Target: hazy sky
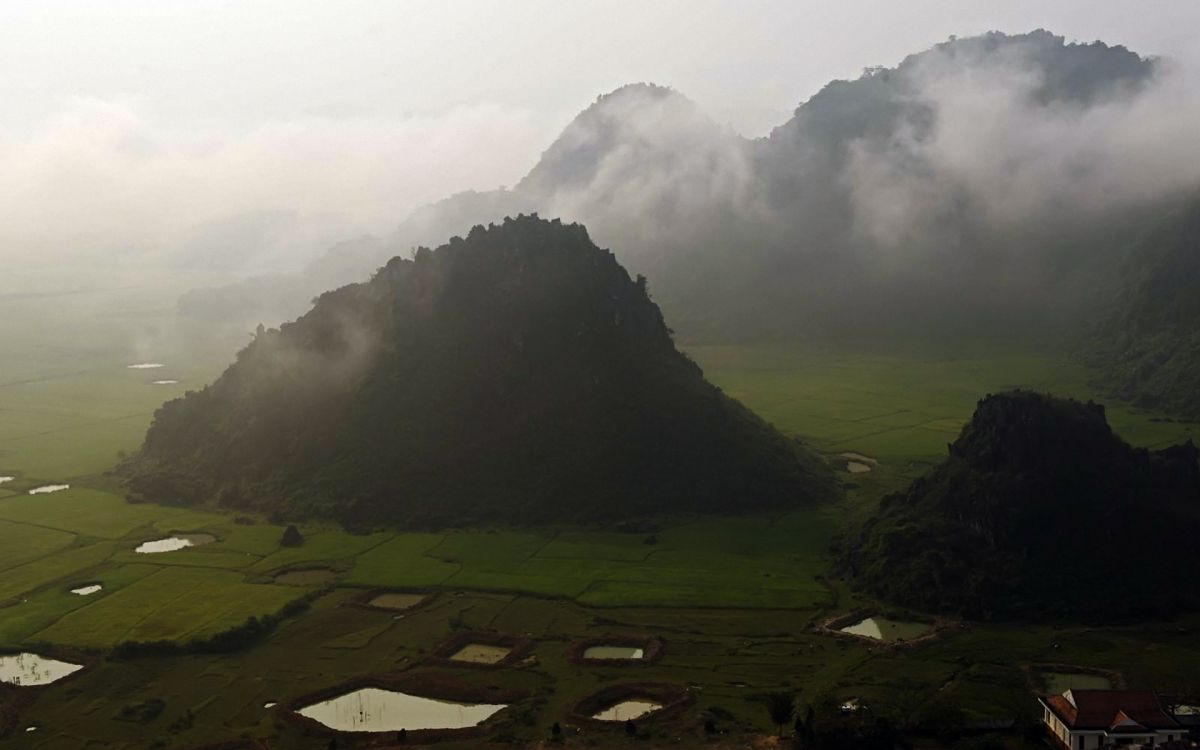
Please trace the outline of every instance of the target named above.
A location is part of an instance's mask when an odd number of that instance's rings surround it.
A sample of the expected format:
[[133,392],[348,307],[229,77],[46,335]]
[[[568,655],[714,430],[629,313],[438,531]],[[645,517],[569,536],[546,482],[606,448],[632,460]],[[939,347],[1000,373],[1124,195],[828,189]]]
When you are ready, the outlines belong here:
[[[515,183],[570,118],[600,94],[630,81],[650,81],[672,86],[695,100],[714,117],[750,137],[764,134],[831,78],[856,77],[865,65],[890,65],[953,34],[970,35],[993,29],[1018,33],[1042,26],[1073,40],[1121,43],[1143,54],[1195,56],[1200,25],[1200,3],[1195,0],[908,0],[904,2],[739,0],[629,1],[513,0],[485,2],[250,0],[233,1],[6,0],[0,4],[0,93],[6,105],[0,117],[0,240],[21,242],[59,232],[58,241],[117,245],[174,241],[183,228],[229,213],[270,208],[336,216],[324,232],[383,229],[416,205],[457,190]],[[143,225],[144,237],[128,237],[131,222]]]

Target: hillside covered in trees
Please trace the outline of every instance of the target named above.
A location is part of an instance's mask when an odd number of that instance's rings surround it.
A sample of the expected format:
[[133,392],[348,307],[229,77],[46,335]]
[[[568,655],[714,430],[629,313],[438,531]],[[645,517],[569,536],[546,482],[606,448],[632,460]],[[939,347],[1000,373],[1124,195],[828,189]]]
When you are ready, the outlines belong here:
[[1111,312],[1101,317],[1101,325],[1085,350],[1085,359],[1103,374],[1103,383],[1117,396],[1143,406],[1195,420],[1200,418],[1200,389],[1196,380],[1200,375],[1200,199],[1193,199],[1169,210],[1136,241],[1126,262],[1123,283],[1114,290]]
[[1101,405],[1018,391],[989,396],[980,401],[972,419],[949,449],[947,461],[902,492],[885,497],[876,515],[841,542],[841,563],[861,587],[886,600],[911,607],[978,618],[1049,618],[1068,616],[1097,620],[1144,619],[1194,609],[1200,604],[1200,587],[1194,573],[1200,557],[1195,541],[1200,531],[1200,465],[1196,447],[1189,443],[1155,451],[1133,448],[1112,433]]
[[705,381],[699,368],[677,349],[643,278],[632,279],[609,252],[595,247],[583,227],[527,216],[473,231],[434,250],[419,249],[412,259],[393,258],[369,281],[323,294],[307,314],[277,330],[263,330],[216,382],[159,409],[140,452],[123,466],[134,496],[160,502],[203,504],[326,516],[357,524],[462,525],[478,522],[605,521],[655,514],[760,510],[825,499],[836,490],[824,463]]

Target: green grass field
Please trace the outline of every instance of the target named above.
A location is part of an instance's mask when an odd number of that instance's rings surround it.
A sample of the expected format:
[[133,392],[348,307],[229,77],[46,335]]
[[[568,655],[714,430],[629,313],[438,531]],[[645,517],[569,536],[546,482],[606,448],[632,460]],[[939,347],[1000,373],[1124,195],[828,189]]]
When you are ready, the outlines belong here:
[[[1060,355],[973,344],[941,350],[699,346],[687,348],[711,380],[787,433],[800,436],[826,455],[856,450],[880,462],[869,474],[845,475],[845,500],[772,516],[664,519],[653,532],[621,533],[594,528],[476,529],[423,533],[349,533],[328,523],[302,523],[303,547],[281,548],[282,525],[202,510],[126,502],[109,470],[123,452],[135,450],[161,400],[202,385],[220,372],[245,333],[210,330],[174,319],[171,288],[101,293],[80,282],[83,290],[0,300],[0,383],[0,474],[18,477],[0,489],[0,648],[91,652],[95,662],[75,678],[46,688],[30,703],[0,689],[0,723],[7,704],[20,707],[0,747],[55,749],[181,747],[248,736],[275,737],[275,747],[325,747],[325,740],[304,737],[263,707],[355,677],[420,666],[440,641],[465,628],[533,638],[534,664],[508,670],[449,670],[467,682],[521,687],[533,695],[510,730],[520,739],[541,739],[583,694],[631,679],[697,686],[699,708],[718,706],[749,728],[770,729],[759,699],[766,690],[789,688],[811,702],[821,695],[858,696],[885,711],[913,710],[937,696],[949,696],[972,716],[1010,716],[1031,710],[1027,665],[1054,662],[1118,670],[1132,685],[1191,690],[1200,667],[1200,642],[1187,634],[1200,620],[1126,628],[971,625],[909,649],[880,648],[814,630],[822,618],[870,604],[826,576],[830,538],[940,459],[984,393],[1018,386],[1095,399],[1086,371]],[[314,587],[276,585],[273,573],[312,566],[334,570],[336,586],[252,648],[224,655],[107,659],[103,654],[123,640],[188,642],[274,612]],[[580,667],[565,657],[572,640],[613,635],[664,638],[668,648],[660,663],[633,667]],[[1117,431],[1136,445],[1157,446],[1197,436],[1195,426],[1110,403],[1107,412]],[[428,605],[402,615],[353,605],[366,589],[422,590],[435,594]],[[209,532],[217,542],[163,555],[136,554],[136,545],[174,532]],[[157,698],[167,703],[162,716],[145,724],[115,719],[122,707]],[[65,492],[30,496],[27,490],[46,483],[71,483]],[[69,588],[96,581],[105,588],[88,598],[69,593]],[[660,739],[698,729],[678,724],[654,729]],[[160,370],[128,370],[126,364],[163,361]],[[180,379],[180,385],[154,386],[155,379]]]

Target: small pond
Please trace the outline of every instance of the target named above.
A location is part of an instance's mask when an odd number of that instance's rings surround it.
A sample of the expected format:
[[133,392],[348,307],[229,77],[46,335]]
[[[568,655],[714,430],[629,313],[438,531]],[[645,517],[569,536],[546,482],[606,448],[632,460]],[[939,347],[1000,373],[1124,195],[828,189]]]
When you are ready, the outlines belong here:
[[608,721],[624,721],[641,718],[662,708],[661,704],[655,702],[643,700],[627,700],[616,704],[593,715],[593,719]]
[[42,657],[36,654],[26,652],[0,656],[0,682],[21,686],[37,686],[51,683],[82,669],[82,665]]
[[421,594],[399,593],[383,593],[372,598],[369,602],[370,606],[384,609],[397,610],[405,610],[415,606],[423,601],[425,596]]
[[173,379],[165,379],[161,380],[156,380],[152,381],[152,385],[171,385],[178,384],[180,381]]
[[1040,676],[1046,687],[1046,692],[1051,695],[1064,693],[1068,690],[1078,690],[1095,689],[1104,690],[1111,689],[1113,685],[1110,679],[1101,675],[1078,673],[1052,672],[1039,672]]
[[481,664],[496,664],[504,660],[511,652],[510,648],[501,646],[485,644],[477,644],[473,643],[465,646],[449,657],[453,661]]
[[851,625],[840,628],[840,632],[866,637],[887,642],[913,640],[929,633],[932,629],[930,625],[922,623],[896,621],[881,617],[870,617]]
[[81,586],[76,588],[70,589],[70,593],[82,596],[88,596],[102,590],[103,586],[100,584],[88,584],[90,585]]
[[269,701],[265,703],[264,702],[263,707],[264,709],[268,709],[272,708],[278,704],[274,701]]
[[324,568],[285,571],[274,576],[273,581],[278,584],[293,586],[301,586],[320,585],[333,581],[337,576],[335,570]]
[[870,472],[878,463],[876,460],[862,454],[853,452],[839,453],[839,457],[847,460],[846,469],[849,473],[856,474]]
[[28,494],[32,495],[43,494],[48,494],[66,490],[70,488],[70,484],[54,484],[42,486],[29,490]]
[[216,537],[209,534],[198,533],[194,534],[176,534],[172,536],[145,542],[134,549],[135,553],[150,554],[169,552],[210,543],[216,541]]
[[438,700],[376,688],[364,688],[338,697],[302,708],[297,713],[338,731],[376,732],[431,729],[455,729],[472,727],[484,721],[506,707],[502,704],[468,704]]
[[587,659],[616,660],[636,660],[644,658],[644,651],[642,647],[628,646],[616,646],[607,645],[587,647],[582,656]]
[[138,363],[127,365],[127,369],[139,370],[156,369],[164,367],[163,363],[149,362],[144,362],[142,363]]
[[0,484],[6,483],[15,480],[15,476],[0,476]]

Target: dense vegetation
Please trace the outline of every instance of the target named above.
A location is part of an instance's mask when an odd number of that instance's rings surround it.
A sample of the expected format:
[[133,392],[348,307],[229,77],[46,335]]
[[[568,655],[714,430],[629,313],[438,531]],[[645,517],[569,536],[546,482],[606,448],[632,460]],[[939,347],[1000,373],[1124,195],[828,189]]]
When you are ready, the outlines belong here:
[[1113,308],[1086,351],[1086,359],[1103,373],[1107,384],[1118,397],[1146,406],[1192,419],[1200,419],[1200,390],[1196,380],[1200,370],[1200,263],[1200,201],[1192,200],[1173,208],[1153,223],[1131,252],[1125,268],[1125,284],[1116,291]]
[[348,286],[321,296],[310,313],[278,330],[262,331],[217,382],[159,409],[140,454],[126,465],[134,494],[155,501],[220,505],[333,516],[354,523],[392,522],[466,525],[477,521],[600,520],[673,512],[747,511],[786,506],[829,496],[833,484],[822,463],[705,381],[698,366],[678,352],[643,279],[632,280],[609,253],[593,245],[582,227],[524,217],[473,232],[433,251],[421,248],[411,260],[394,258],[367,283]]
[[1200,602],[1200,589],[1193,574],[1200,557],[1193,540],[1200,531],[1200,468],[1191,442],[1157,451],[1132,448],[1109,429],[1102,406],[1018,391],[983,398],[944,463],[903,492],[885,497],[878,514],[843,542],[843,562],[861,585],[885,599],[919,608],[982,617],[1029,617],[1080,616],[1092,619],[1143,619],[1195,608]]

